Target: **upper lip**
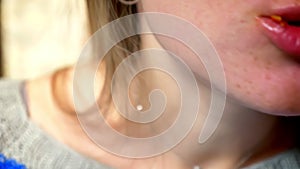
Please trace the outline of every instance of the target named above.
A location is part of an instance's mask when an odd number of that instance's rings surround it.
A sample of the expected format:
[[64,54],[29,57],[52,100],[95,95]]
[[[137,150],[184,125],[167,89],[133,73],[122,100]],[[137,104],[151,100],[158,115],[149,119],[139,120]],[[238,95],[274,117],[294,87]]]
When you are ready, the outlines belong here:
[[292,5],[288,6],[274,9],[272,11],[268,16],[274,15],[278,15],[278,16],[282,17],[283,20],[287,22],[295,22],[300,21],[300,5]]
[[263,15],[258,18],[259,23],[261,24],[266,36],[280,49],[291,55],[296,56],[298,59],[300,56],[300,51],[299,47],[300,43],[300,6],[289,6],[287,7],[274,9],[267,15]]

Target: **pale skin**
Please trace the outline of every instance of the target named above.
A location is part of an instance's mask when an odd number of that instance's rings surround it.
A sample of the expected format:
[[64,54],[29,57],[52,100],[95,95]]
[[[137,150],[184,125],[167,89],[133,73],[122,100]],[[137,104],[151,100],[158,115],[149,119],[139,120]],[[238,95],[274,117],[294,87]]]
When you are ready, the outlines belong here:
[[[277,117],[265,114],[299,114],[300,106],[297,102],[300,98],[300,81],[294,80],[300,77],[295,73],[300,71],[299,63],[293,62],[281,51],[275,47],[268,40],[261,32],[255,17],[269,12],[273,8],[288,4],[300,4],[298,0],[270,0],[240,1],[232,0],[228,1],[188,0],[142,0],[138,5],[139,11],[154,12],[164,12],[183,17],[201,29],[210,39],[220,54],[225,70],[229,93],[229,97],[222,122],[212,138],[205,144],[198,144],[197,139],[207,111],[209,99],[209,89],[204,85],[199,86],[205,101],[201,104],[199,112],[203,112],[198,118],[195,127],[185,140],[167,153],[156,157],[145,159],[128,159],[116,156],[104,151],[92,142],[83,131],[74,112],[72,96],[72,75],[74,71],[72,67],[61,72],[59,76],[64,77],[61,82],[65,85],[58,85],[63,94],[58,97],[51,93],[51,75],[30,81],[26,85],[29,98],[29,112],[31,120],[45,130],[48,134],[79,152],[110,166],[123,169],[140,169],[191,168],[195,165],[199,165],[205,169],[230,169],[248,165],[262,160],[287,149],[293,145],[291,136],[279,122]],[[141,37],[142,48],[148,48],[152,47],[161,48],[161,43],[166,48],[176,51],[181,57],[184,52],[183,58],[197,74],[203,75],[202,69],[197,69],[201,63],[197,63],[194,56],[181,45],[167,39],[150,35]],[[112,126],[121,131],[125,128],[135,127],[123,119],[117,118],[113,114],[106,117]],[[171,98],[176,98],[176,87],[165,86],[160,83],[160,88],[168,90]],[[274,141],[285,133],[279,142]],[[139,133],[139,129],[135,129],[131,133]],[[58,102],[65,107],[58,106]],[[165,77],[166,81],[171,80]],[[155,76],[164,76],[159,74]]]

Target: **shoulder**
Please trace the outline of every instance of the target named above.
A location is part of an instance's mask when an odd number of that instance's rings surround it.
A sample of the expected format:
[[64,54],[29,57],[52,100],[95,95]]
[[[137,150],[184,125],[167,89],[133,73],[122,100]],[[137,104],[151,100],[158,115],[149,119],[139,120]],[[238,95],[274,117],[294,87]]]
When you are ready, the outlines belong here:
[[268,159],[257,164],[255,164],[249,167],[243,168],[246,169],[300,169],[300,150],[297,148],[295,148],[295,149],[284,152],[274,157]]
[[[7,142],[8,137],[14,137],[15,135],[14,133],[18,132],[23,126],[26,122],[26,112],[24,108],[20,94],[20,91],[21,81],[7,80],[0,80],[0,126],[1,140],[0,144],[4,144],[4,138]],[[4,147],[5,146],[1,146],[0,149]]]
[[9,158],[13,158],[20,163],[25,164],[28,169],[54,169],[105,169],[106,167],[77,153],[64,145],[59,143],[50,137],[49,137],[39,128],[30,121],[27,116],[25,103],[24,104],[21,92],[22,83],[21,81],[7,80],[0,80],[0,153],[2,153]]
[[6,113],[12,111],[12,109],[20,109],[24,108],[24,105],[22,100],[21,91],[22,81],[14,80],[9,80],[1,79],[0,82],[0,118],[4,118],[7,114],[7,116],[13,116],[16,114],[10,113]]
[[[3,139],[7,138],[7,134],[13,136],[11,132],[16,131],[26,120],[26,113],[23,108],[22,102],[20,97],[20,93],[19,91],[21,83],[20,81],[6,80],[0,80],[0,126],[1,140],[0,144],[4,144]],[[0,150],[4,147],[2,146],[1,145]]]
[[20,104],[20,101],[18,97],[19,97],[20,93],[20,87],[22,82],[21,81],[13,80],[6,80],[2,79],[4,80],[0,80],[0,111],[8,110],[7,109],[7,108],[15,105],[16,104]]

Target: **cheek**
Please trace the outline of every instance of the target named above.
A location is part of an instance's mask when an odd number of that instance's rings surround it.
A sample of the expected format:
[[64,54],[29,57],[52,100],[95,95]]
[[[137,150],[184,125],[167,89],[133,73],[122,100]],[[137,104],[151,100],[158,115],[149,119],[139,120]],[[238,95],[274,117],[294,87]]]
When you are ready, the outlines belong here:
[[297,69],[291,69],[289,64],[286,69],[284,62],[279,63],[275,61],[267,61],[258,57],[254,56],[244,60],[244,63],[233,61],[228,59],[223,62],[225,69],[227,82],[228,92],[229,96],[236,99],[239,102],[250,108],[263,112],[270,114],[277,115],[292,115],[300,112],[300,106],[298,102],[300,98],[299,90],[299,83],[293,79],[298,77],[293,72]]
[[[216,48],[223,64],[225,71],[229,95],[248,107],[272,114],[282,114],[285,112],[300,112],[300,105],[296,102],[300,100],[300,81],[292,80],[300,76],[294,72],[299,71],[299,65],[295,66],[296,68],[291,67],[291,63],[285,59],[282,55],[261,33],[256,22],[255,17],[272,1],[262,1],[258,0],[252,1],[248,0],[237,3],[237,1],[223,1],[179,0],[143,0],[142,4],[144,12],[161,12],[173,14],[183,18],[195,25],[208,36]],[[160,37],[158,39],[165,48],[175,53],[184,59],[189,66],[203,78],[207,80],[207,76],[206,71],[201,62],[188,48],[174,40]]]

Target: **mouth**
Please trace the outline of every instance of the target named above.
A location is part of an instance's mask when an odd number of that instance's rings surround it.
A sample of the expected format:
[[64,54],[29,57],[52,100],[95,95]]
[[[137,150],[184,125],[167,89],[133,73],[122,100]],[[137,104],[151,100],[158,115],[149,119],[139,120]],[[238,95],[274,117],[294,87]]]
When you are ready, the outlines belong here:
[[274,12],[274,14],[269,15],[265,15],[258,17],[258,20],[263,29],[264,34],[270,39],[275,46],[291,56],[292,56],[298,60],[299,58],[300,60],[300,6],[298,7],[287,7],[289,8],[280,9]]

